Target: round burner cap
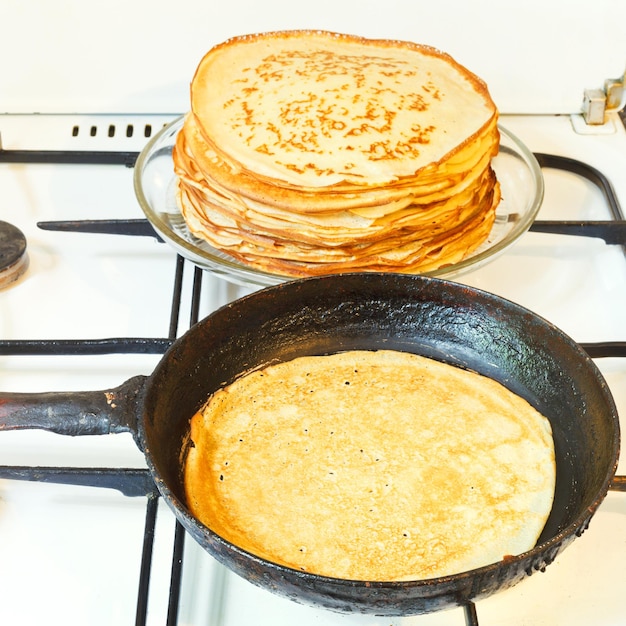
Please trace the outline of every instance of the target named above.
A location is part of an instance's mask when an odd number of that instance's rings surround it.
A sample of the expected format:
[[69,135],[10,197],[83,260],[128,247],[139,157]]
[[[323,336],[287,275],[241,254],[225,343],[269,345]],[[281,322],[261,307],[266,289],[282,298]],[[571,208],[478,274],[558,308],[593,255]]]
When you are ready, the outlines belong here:
[[9,223],[0,220],[0,290],[19,278],[26,270],[28,266],[28,256],[26,252],[27,245],[25,237],[21,230]]

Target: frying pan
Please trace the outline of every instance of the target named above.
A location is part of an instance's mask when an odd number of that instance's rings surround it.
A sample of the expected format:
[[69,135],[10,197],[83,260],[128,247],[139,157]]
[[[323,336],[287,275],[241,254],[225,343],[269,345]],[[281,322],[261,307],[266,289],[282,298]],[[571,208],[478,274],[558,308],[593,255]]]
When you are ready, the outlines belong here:
[[[223,307],[194,326],[171,346],[150,376],[133,378],[107,391],[0,395],[0,429],[42,428],[70,435],[95,434],[130,431],[142,451],[159,491],[185,529],[218,560],[249,581],[295,601],[337,611],[396,616],[420,614],[467,604],[509,587],[549,565],[563,549],[584,532],[606,494],[616,470],[619,451],[619,425],[616,407],[603,377],[586,353],[560,330],[528,310],[492,294],[441,279],[394,274],[354,273],[293,281],[264,289]],[[549,418],[552,425],[557,461],[557,480],[553,509],[537,545],[528,552],[479,569],[440,578],[402,582],[351,581],[309,574],[266,561],[236,547],[211,531],[191,515],[185,504],[182,469],[189,443],[188,426],[190,417],[204,404],[209,394],[251,369],[300,356],[331,353],[344,350],[383,348],[414,352],[490,376],[522,396]]]

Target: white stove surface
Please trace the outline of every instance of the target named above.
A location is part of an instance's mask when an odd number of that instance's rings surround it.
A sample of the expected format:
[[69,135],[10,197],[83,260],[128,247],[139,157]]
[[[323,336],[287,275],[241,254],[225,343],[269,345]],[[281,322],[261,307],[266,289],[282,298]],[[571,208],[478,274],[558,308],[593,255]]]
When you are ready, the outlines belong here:
[[[149,238],[51,232],[36,228],[37,221],[144,217],[133,194],[132,169],[121,166],[71,166],[0,164],[0,219],[18,226],[27,236],[30,266],[24,277],[0,293],[0,339],[78,339],[167,336],[176,258],[172,249]],[[134,624],[145,507],[144,498],[129,498],[110,490],[0,480],[0,623],[21,626],[45,624],[54,626]],[[595,240],[529,232],[511,249],[490,264],[457,279],[520,303],[551,321],[580,342],[626,340],[626,262],[623,249]],[[626,623],[626,495],[611,491],[583,536],[566,549],[551,566],[513,588],[476,604],[480,626],[615,625]],[[258,589],[226,571],[191,540],[186,542],[179,624],[219,626],[313,624],[336,626],[461,626],[466,622],[461,609],[423,616],[399,619],[339,615],[300,606]],[[147,123],[155,131],[169,116],[122,116],[0,115],[0,131],[3,149],[59,149],[138,150],[147,142],[143,131]],[[110,388],[137,374],[149,374],[160,357],[152,355],[109,355],[101,356],[0,356],[0,391],[82,390]],[[504,116],[501,124],[519,136],[533,151],[562,155],[588,162],[610,179],[622,204],[626,209],[626,132],[617,118],[594,134],[576,134],[569,116]],[[129,435],[72,438],[34,431],[0,433],[0,465],[119,467],[145,467],[144,459]],[[609,219],[606,204],[594,185],[572,174],[545,169],[546,193],[540,219]],[[164,505],[160,506],[147,624],[166,624],[174,519]],[[202,316],[247,290],[207,275],[203,278]],[[622,413],[626,415],[626,359],[597,359]],[[188,298],[183,298],[180,332],[188,325]],[[186,267],[184,293],[190,293],[192,272]],[[80,128],[77,138],[70,135],[73,126]],[[133,127],[133,137],[126,137],[128,125]],[[618,473],[626,473],[624,460]]]

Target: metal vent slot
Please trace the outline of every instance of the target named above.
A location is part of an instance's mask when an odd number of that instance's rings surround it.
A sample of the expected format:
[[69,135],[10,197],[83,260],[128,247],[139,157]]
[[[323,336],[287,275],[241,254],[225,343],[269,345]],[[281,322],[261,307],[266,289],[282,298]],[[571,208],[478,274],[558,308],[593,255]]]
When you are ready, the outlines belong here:
[[[153,126],[149,123],[145,123],[141,129],[140,127],[140,134],[145,138],[150,138],[153,133]],[[123,134],[129,139],[135,136],[136,125],[129,123],[125,127]],[[112,123],[107,126],[106,135],[111,138],[115,137],[118,132],[118,125]],[[73,125],[71,129],[71,137],[78,137],[81,135],[82,127],[78,125]],[[96,125],[91,125],[88,130],[88,135],[91,137],[96,137],[99,133],[99,127]]]

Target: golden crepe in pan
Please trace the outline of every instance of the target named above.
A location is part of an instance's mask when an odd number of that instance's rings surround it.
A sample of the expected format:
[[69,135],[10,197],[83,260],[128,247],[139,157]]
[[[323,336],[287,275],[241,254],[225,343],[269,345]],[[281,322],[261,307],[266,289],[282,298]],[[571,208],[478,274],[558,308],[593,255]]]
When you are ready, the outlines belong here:
[[234,38],[211,49],[200,62],[191,84],[191,107],[173,149],[178,204],[192,234],[254,268],[296,277],[344,270],[417,272],[457,262],[484,243],[491,229],[501,192],[490,163],[500,147],[496,108],[483,82],[447,55],[428,47],[406,42],[367,39],[318,31],[287,31]]
[[412,354],[393,351],[350,351],[326,356],[300,358],[247,374],[215,394],[191,420],[191,446],[185,466],[186,499],[193,514],[222,537],[257,556],[306,572],[347,579],[389,581],[432,578],[467,571],[533,548],[551,510],[555,484],[555,454],[549,421],[526,402],[495,381],[475,373]]

